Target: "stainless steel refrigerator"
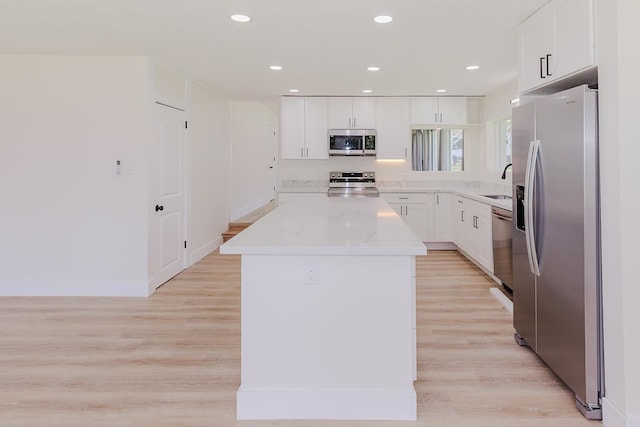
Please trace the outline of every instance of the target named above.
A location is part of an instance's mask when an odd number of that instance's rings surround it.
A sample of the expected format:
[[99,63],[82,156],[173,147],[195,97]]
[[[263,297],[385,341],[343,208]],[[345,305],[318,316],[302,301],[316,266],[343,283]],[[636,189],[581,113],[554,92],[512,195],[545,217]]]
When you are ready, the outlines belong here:
[[581,86],[541,98],[513,109],[512,123],[513,153],[513,284],[514,324],[517,342],[530,347],[576,395],[576,405],[587,418],[601,419],[602,361],[601,293],[597,119],[597,92],[585,86]]

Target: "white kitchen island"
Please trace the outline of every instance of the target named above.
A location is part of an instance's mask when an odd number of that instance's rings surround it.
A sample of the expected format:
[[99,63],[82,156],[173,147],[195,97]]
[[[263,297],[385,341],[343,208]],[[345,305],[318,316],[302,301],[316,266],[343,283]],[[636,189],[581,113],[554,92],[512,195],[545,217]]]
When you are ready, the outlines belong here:
[[382,198],[322,198],[290,202],[276,209],[222,246],[220,250],[222,254],[241,254],[241,385],[237,394],[237,419],[361,419],[416,420],[416,395],[413,383],[416,377],[415,306],[415,255],[426,255],[426,248]]

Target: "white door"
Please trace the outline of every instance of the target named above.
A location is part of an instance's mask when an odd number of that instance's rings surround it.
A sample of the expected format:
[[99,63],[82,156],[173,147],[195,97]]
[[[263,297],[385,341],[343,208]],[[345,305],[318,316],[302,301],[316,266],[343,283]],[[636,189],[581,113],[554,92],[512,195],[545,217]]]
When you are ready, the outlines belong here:
[[150,257],[151,283],[156,288],[161,285],[184,269],[185,250],[184,235],[184,169],[185,147],[185,115],[184,111],[162,105],[156,104],[156,130],[154,152],[154,163],[152,167],[152,185],[151,212],[152,220]]
[[269,156],[267,160],[268,170],[267,189],[267,193],[270,197],[270,201],[275,199],[276,176],[275,172],[277,152],[277,143],[278,139],[276,130],[272,128],[271,132],[272,136],[271,143],[271,149],[267,151]]

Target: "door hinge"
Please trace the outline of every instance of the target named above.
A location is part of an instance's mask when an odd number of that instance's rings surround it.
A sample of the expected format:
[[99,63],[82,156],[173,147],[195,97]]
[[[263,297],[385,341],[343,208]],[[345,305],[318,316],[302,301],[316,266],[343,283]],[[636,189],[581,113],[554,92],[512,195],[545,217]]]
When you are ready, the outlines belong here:
[[189,122],[185,121],[185,129],[189,128],[188,127],[188,123]]
[[186,250],[187,246],[187,241],[184,241],[184,247]]

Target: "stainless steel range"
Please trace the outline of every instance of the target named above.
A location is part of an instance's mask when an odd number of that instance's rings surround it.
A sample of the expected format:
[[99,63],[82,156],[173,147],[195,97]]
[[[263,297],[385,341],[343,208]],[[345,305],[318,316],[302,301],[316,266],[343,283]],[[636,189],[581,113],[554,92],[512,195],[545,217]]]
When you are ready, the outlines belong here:
[[375,181],[375,173],[369,171],[365,172],[330,172],[328,195],[330,197],[378,197],[379,193]]

